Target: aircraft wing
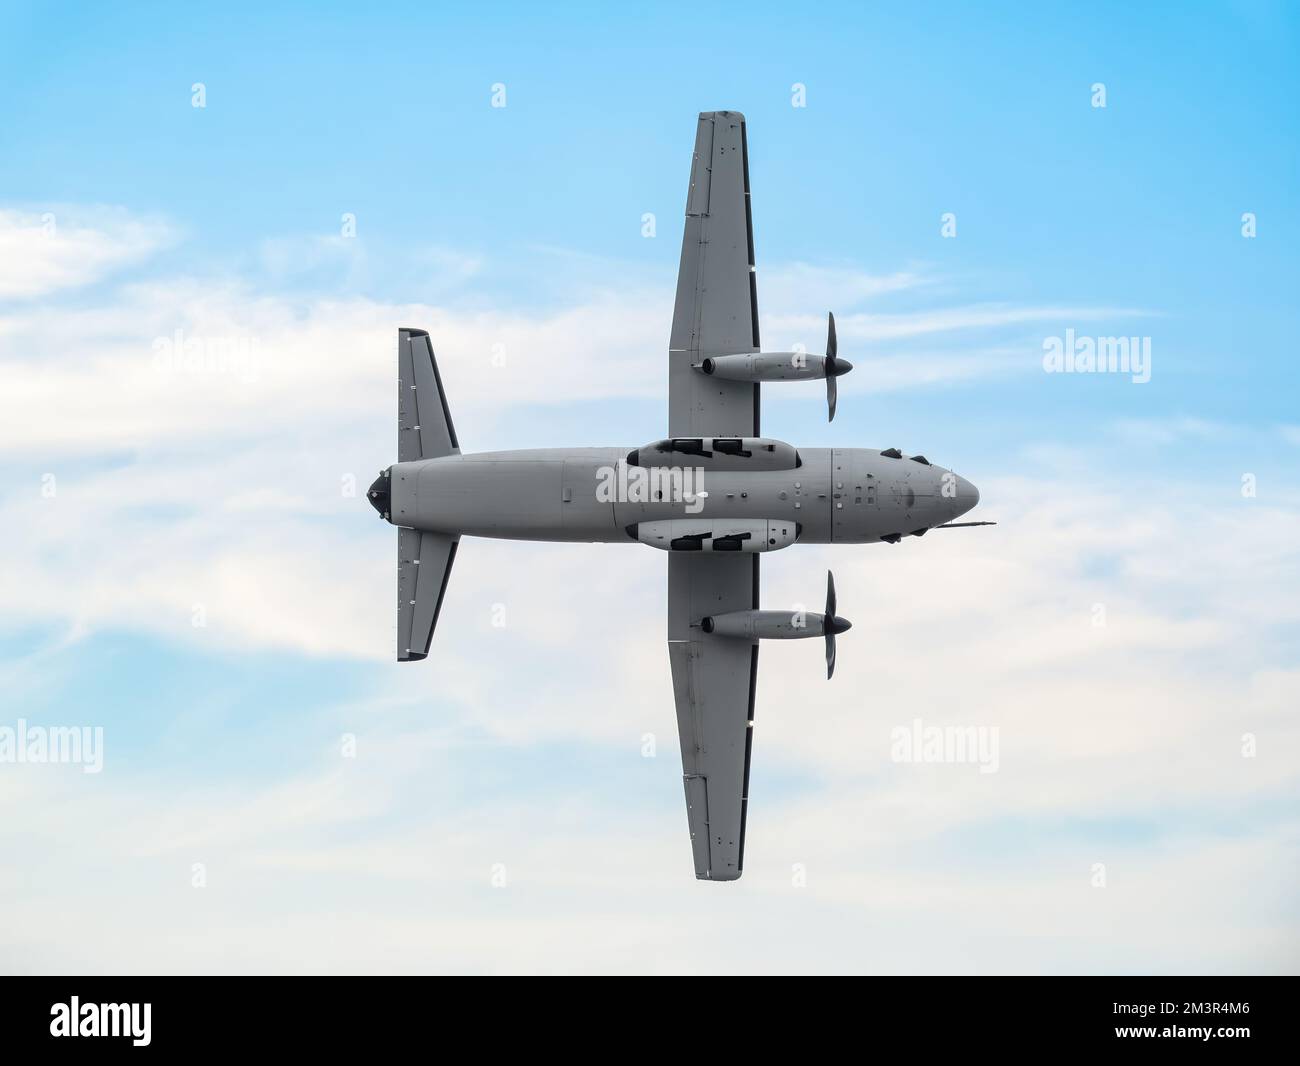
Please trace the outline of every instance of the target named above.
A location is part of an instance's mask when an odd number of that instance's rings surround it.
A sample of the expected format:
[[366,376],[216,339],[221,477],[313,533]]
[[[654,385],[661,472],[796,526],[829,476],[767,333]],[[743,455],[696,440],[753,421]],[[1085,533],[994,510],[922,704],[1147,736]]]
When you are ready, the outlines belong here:
[[[758,554],[674,553],[669,554],[668,641],[684,773],[684,786],[696,877],[711,880],[735,880],[742,870],[758,644],[703,633],[698,624],[705,615],[758,607],[759,561]],[[669,436],[760,436],[759,384],[716,379],[692,368],[706,356],[758,351],[759,340],[745,121],[740,112],[701,112],[692,164],[669,354]]]
[[745,121],[738,111],[703,112],[699,117],[686,208],[686,217],[670,343],[669,398],[669,435],[674,437],[713,436],[759,436],[759,384],[719,380],[691,368],[705,356],[759,351],[759,339]]
[[757,643],[705,634],[698,623],[706,615],[758,607],[759,555],[743,553],[673,553],[669,554],[668,642],[683,766],[685,794],[696,876],[704,880],[735,880],[742,872],[758,650]]

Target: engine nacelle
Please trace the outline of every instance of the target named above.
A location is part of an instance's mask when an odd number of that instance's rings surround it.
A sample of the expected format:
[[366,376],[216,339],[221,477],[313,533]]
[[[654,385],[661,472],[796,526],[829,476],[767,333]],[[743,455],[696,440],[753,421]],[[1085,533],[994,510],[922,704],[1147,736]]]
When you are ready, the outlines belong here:
[[705,374],[724,379],[755,382],[822,379],[826,376],[826,356],[795,352],[761,352],[724,355],[707,357],[694,366]]
[[668,519],[634,524],[626,528],[629,536],[643,543],[666,551],[741,552],[749,553],[774,551],[794,544],[800,535],[801,524],[788,520],[684,519]]
[[796,469],[803,464],[793,445],[772,439],[749,437],[703,437],[699,438],[671,438],[655,442],[631,452],[627,457],[627,465],[645,467],[693,467],[708,471],[763,471]]
[[800,639],[825,636],[825,616],[820,613],[764,610],[742,610],[705,617],[700,624],[703,631],[717,636],[741,639],[753,642],[763,639]]

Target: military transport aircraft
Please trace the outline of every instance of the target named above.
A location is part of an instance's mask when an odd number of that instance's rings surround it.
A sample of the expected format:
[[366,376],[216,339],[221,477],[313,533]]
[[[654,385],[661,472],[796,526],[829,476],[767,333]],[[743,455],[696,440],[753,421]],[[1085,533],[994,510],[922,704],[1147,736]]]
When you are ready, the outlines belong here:
[[398,531],[398,660],[420,660],[428,654],[460,538],[470,536],[546,541],[640,543],[668,553],[668,644],[683,764],[685,796],[696,877],[732,881],[742,873],[759,640],[823,637],[829,678],[835,666],[835,637],[850,627],[837,613],[833,578],[828,574],[826,612],[822,614],[759,610],[760,554],[794,545],[892,543],[951,525],[980,499],[975,485],[919,456],[903,456],[898,449],[800,448],[760,434],[760,383],[825,379],[830,417],[835,417],[837,379],[852,367],[838,356],[833,316],[824,355],[761,351],[759,335],[745,119],[738,111],[716,111],[699,115],[669,351],[669,436],[638,448],[558,448],[462,454],[427,332],[399,329],[398,462],[382,472],[367,492],[371,503]]

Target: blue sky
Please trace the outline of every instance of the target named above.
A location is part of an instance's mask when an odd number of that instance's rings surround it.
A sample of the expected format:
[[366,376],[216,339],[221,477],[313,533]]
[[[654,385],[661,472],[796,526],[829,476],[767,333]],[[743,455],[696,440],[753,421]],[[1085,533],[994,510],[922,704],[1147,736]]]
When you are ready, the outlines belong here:
[[[1294,18],[1285,5],[1205,5],[1174,18],[1166,6],[972,10],[935,6],[927,18],[881,7],[864,15],[827,7],[812,17],[774,4],[744,19],[715,10],[728,31],[694,54],[680,40],[702,12],[697,4],[653,16],[574,7],[564,16],[507,6],[498,21],[415,8],[290,13],[260,8],[176,13],[145,5],[124,12],[18,7],[4,67],[6,197],[21,203],[98,201],[165,216],[185,230],[169,261],[183,271],[246,269],[251,247],[273,236],[336,232],[340,213],[351,210],[372,253],[365,277],[348,288],[393,299],[429,299],[428,278],[412,268],[412,247],[432,243],[489,258],[493,268],[474,297],[497,303],[507,282],[512,302],[563,300],[573,280],[541,254],[542,248],[616,259],[659,279],[676,270],[677,240],[640,238],[643,211],[671,223],[683,196],[681,113],[742,102],[756,133],[752,147],[759,261],[846,264],[879,274],[924,261],[968,299],[1139,307],[1162,316],[1161,374],[1140,399],[1078,389],[1070,407],[1079,420],[1101,417],[1128,401],[1136,414],[1176,415],[1190,405],[1229,421],[1289,418],[1287,337],[1296,329],[1296,181]],[[1073,106],[1097,80],[1107,84],[1107,110]],[[937,216],[956,212],[960,238],[940,240]],[[1241,212],[1258,214],[1261,238],[1240,239]],[[506,83],[508,107],[485,109],[490,85]],[[790,107],[792,83],[809,85],[809,108]],[[190,108],[189,85],[208,86],[210,106]],[[1002,391],[1038,415],[1032,394]],[[1059,410],[1039,424],[1060,427]]]
[[[683,4],[627,13],[594,6],[203,8],[4,5],[0,63],[0,471],[4,471],[0,670],[10,697],[1,720],[104,726],[105,771],[0,764],[0,796],[31,817],[0,830],[0,961],[7,969],[332,970],[1293,970],[1300,950],[1295,914],[1300,434],[1297,395],[1300,18],[1291,4],[819,6]],[[663,559],[645,550],[473,542],[458,559],[433,657],[413,668],[390,662],[393,535],[348,488],[392,461],[391,335],[399,324],[430,328],[465,448],[644,443],[663,434],[667,337],[695,113],[721,107],[747,113],[762,332],[767,346],[820,345],[829,309],[854,365],[830,427],[818,388],[767,389],[764,431],[802,445],[901,446],[970,476],[999,528],[847,553],[798,548],[765,566],[765,600],[807,599],[833,564],[857,642],[828,688],[804,648],[764,649],[748,871],[729,899],[690,878],[662,623]],[[889,730],[914,719],[1001,727],[999,773],[890,763]],[[1150,337],[1152,378],[1043,373],[1043,342],[1065,333]],[[181,335],[251,354],[250,373],[159,369],[159,341]],[[59,933],[33,933],[60,907],[80,915]],[[1096,861],[1114,875],[1104,892],[1088,884]],[[210,870],[209,888],[190,887],[193,862]],[[113,912],[134,940],[103,927]]]

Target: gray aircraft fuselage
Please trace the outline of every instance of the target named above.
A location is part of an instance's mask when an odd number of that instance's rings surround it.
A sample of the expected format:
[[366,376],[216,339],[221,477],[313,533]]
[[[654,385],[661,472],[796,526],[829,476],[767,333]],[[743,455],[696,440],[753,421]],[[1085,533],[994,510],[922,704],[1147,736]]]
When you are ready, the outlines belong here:
[[[395,525],[448,534],[535,541],[611,542],[638,541],[637,530],[658,529],[657,523],[686,522],[676,533],[717,522],[717,537],[766,521],[795,527],[786,538],[749,538],[740,551],[768,551],[794,543],[867,543],[918,534],[958,518],[977,504],[980,495],[973,484],[945,469],[911,457],[894,458],[875,449],[789,448],[797,463],[781,469],[711,469],[712,456],[692,465],[692,456],[675,453],[658,461],[626,448],[594,447],[520,450],[462,454],[395,464],[390,468],[388,518]],[[646,483],[641,471],[666,465],[686,470],[691,492],[685,499],[663,490],[663,482]],[[670,537],[646,538],[641,541],[669,550]]]
[[[828,312],[825,353],[767,350],[761,347],[746,123],[739,111],[712,111],[698,114],[667,358],[667,438],[635,448],[589,447],[462,453],[428,331],[399,327],[397,350],[397,463],[380,473],[366,494],[376,511],[397,528],[397,660],[427,659],[462,537],[581,543],[637,543],[666,552],[666,641],[681,752],[683,790],[696,878],[733,882],[743,871],[760,641],[814,639],[824,646],[826,679],[834,677],[837,637],[852,627],[839,613],[833,574],[827,570],[825,612],[761,609],[761,554],[802,544],[894,543],[938,528],[992,524],[956,521],[980,501],[975,485],[919,455],[903,456],[898,449],[804,448],[761,435],[761,391],[765,384],[820,381],[825,387],[827,420],[836,417],[839,379],[854,368],[839,352],[834,315]],[[599,639],[620,640],[616,625]]]

